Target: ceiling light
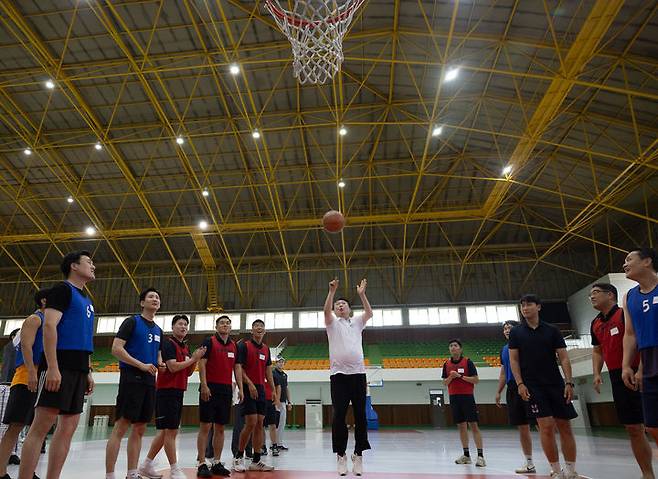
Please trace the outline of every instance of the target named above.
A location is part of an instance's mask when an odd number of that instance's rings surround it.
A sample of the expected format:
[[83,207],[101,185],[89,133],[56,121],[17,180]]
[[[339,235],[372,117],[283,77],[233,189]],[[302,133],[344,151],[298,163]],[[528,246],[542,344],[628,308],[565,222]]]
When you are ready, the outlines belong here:
[[85,231],[88,236],[92,236],[96,233],[96,229],[94,227],[90,226],[86,228]]
[[32,150],[30,148],[26,148],[24,151],[24,153],[26,156],[30,156],[32,154]]
[[240,69],[239,65],[235,64],[231,64],[229,68],[229,72],[233,75],[235,75],[239,74],[240,70]]
[[54,89],[55,87],[55,83],[51,80],[50,79],[45,82],[45,84],[46,88],[50,89]]
[[443,128],[442,126],[436,126],[432,131],[432,136],[435,137],[441,135]]
[[102,144],[99,142],[97,142],[94,146],[95,149],[98,150],[102,150]]
[[209,196],[209,192],[208,190],[204,188],[202,192],[202,194],[204,197],[208,197]]
[[74,200],[72,196],[70,196],[67,198],[67,202],[70,204],[74,202]]
[[258,130],[254,130],[252,133],[252,137],[255,139],[259,139],[261,135],[259,131]]
[[204,230],[207,229],[208,225],[207,221],[203,220],[201,220],[198,225],[200,229]]
[[512,166],[510,165],[507,166],[503,168],[505,169],[502,170],[502,174],[506,176],[510,174],[512,170]]
[[346,185],[345,181],[342,179],[340,179],[338,183],[338,187],[340,188],[344,188]]
[[179,145],[183,145],[185,141],[183,137],[180,136],[176,138],[176,143]]
[[344,136],[347,134],[347,129],[343,126],[341,126],[339,130],[339,135]]
[[458,77],[459,71],[459,67],[449,69],[445,74],[444,77],[444,81],[449,82],[454,80]]

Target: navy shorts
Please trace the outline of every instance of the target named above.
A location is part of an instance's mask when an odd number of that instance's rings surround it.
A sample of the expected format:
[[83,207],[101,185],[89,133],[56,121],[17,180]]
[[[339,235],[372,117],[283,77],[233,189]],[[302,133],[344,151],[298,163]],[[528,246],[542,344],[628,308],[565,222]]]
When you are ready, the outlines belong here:
[[621,369],[609,370],[609,374],[613,398],[619,422],[624,425],[641,424],[644,422],[643,408],[641,395],[639,391],[634,391],[626,387],[621,377]]
[[642,395],[641,393],[644,418],[644,422],[645,426],[653,428],[658,428],[658,377],[653,377],[651,378],[644,378],[643,381]]
[[449,396],[451,410],[454,423],[459,424],[465,422],[479,422],[478,413],[476,403],[473,395],[463,395],[459,394]]
[[199,414],[200,422],[207,423],[212,423],[222,425],[228,424],[230,420],[232,401],[232,389],[231,385],[212,383],[208,384],[211,395],[208,401],[203,401],[199,396]]
[[564,385],[551,385],[535,386],[527,385],[530,395],[530,399],[525,404],[528,416],[536,418],[553,417],[558,419],[571,420],[578,416],[572,403],[567,403],[564,397]]
[[507,409],[510,425],[515,426],[527,425],[532,424],[536,424],[536,419],[528,417],[525,403],[518,393],[518,389],[516,384],[514,381],[510,381],[507,385],[506,397]]
[[267,406],[267,402],[265,398],[265,390],[263,385],[255,385],[258,392],[258,399],[253,399],[249,393],[249,388],[246,388],[244,394],[244,400],[242,406],[242,412],[243,416],[252,415],[256,414],[262,416],[266,416]]

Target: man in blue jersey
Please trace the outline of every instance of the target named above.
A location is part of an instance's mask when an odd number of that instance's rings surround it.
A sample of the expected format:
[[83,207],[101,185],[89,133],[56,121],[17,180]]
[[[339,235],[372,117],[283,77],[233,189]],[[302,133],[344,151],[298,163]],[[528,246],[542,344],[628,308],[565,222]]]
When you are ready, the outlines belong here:
[[92,393],[94,387],[90,359],[93,351],[94,309],[91,300],[84,291],[84,286],[95,279],[95,267],[88,251],[75,251],[64,256],[60,268],[66,280],[54,286],[47,294],[43,326],[43,354],[39,369],[40,373],[37,394],[35,416],[22,449],[19,479],[32,479],[39,457],[44,439],[57,419],[57,424],[49,451],[47,471],[47,479],[58,479],[68,454],[72,436],[78,424],[84,401],[84,395]]
[[16,354],[15,371],[2,423],[9,425],[0,442],[0,479],[11,479],[6,470],[11,453],[15,446],[19,435],[24,426],[30,424],[33,418],[37,386],[37,367],[40,361],[43,349],[42,330],[47,293],[48,289],[41,289],[35,294],[34,298],[37,310],[25,319],[20,330],[20,346]]
[[[638,248],[631,251],[626,257],[623,268],[627,278],[635,281],[639,284],[628,291],[623,301],[624,316],[631,319],[625,323],[623,346],[622,378],[626,386],[634,390],[641,390],[644,421],[646,428],[658,445],[658,273],[658,254],[651,248]],[[632,367],[632,363],[638,349],[641,357],[641,368],[635,373]]]
[[[518,427],[522,450],[526,460],[526,464],[514,471],[518,474],[535,473],[536,468],[533,462],[532,453],[532,441],[529,425],[531,421],[526,414],[526,407],[518,393],[518,389],[511,369],[511,365],[509,355],[509,345],[505,344],[501,350],[500,357],[502,367],[500,372],[497,392],[495,398],[496,405],[501,409],[501,392],[507,385],[506,397],[507,409],[510,425]],[[512,328],[519,325],[518,321],[509,320],[504,322],[503,327],[503,334],[508,342]]]
[[[162,330],[155,322],[155,316],[160,307],[160,293],[153,288],[148,288],[140,294],[141,314],[128,317],[122,323],[113,341],[112,353],[120,362],[120,378],[116,406],[114,427],[106,447],[106,479],[115,479],[114,471],[122,439],[132,424],[132,430],[128,438],[127,453],[128,470],[127,479],[139,479],[138,467],[142,438],[147,424],[152,418],[155,405],[155,381],[158,367],[162,362],[160,350]],[[152,479],[159,479],[154,475]]]

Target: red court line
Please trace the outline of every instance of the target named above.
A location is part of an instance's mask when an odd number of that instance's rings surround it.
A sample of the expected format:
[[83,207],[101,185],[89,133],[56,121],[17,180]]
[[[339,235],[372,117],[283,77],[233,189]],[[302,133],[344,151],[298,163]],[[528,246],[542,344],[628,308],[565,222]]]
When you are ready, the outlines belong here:
[[[397,472],[392,473],[366,472],[360,477],[364,479],[514,479],[524,478],[546,479],[550,476],[531,474],[533,475],[505,474],[487,474],[483,473],[473,474],[455,474],[457,473],[443,474],[439,473],[433,474],[428,474]],[[318,471],[302,471],[276,470],[271,472],[247,472],[243,473],[231,472],[231,479],[336,479],[340,478],[336,472]],[[196,479],[196,470],[191,468],[187,468],[183,470],[186,472],[188,479]],[[164,479],[169,479],[169,469],[158,471],[164,474]],[[345,478],[358,478],[350,473]]]

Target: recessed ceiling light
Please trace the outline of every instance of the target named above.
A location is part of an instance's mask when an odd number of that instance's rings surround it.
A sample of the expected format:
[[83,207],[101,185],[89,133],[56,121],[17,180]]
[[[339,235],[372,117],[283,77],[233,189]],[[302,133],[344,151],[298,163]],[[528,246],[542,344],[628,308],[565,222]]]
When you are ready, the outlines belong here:
[[96,233],[96,229],[94,227],[90,226],[86,228],[85,231],[88,236],[92,236]]
[[252,137],[255,139],[259,139],[261,135],[259,131],[258,130],[254,130],[252,133]]
[[203,220],[201,220],[198,225],[200,229],[204,230],[207,229],[208,225],[207,221]]
[[180,136],[176,138],[176,142],[179,146],[180,145],[184,144],[185,141],[183,137]]
[[436,126],[432,131],[432,136],[435,137],[441,135],[443,128],[442,126]]
[[202,194],[204,197],[208,197],[209,196],[209,192],[208,190],[204,188],[202,192]]
[[74,200],[72,196],[70,196],[67,198],[67,202],[70,204],[74,202]]
[[455,80],[458,76],[460,69],[459,67],[455,67],[448,70],[446,72],[444,76],[444,81],[449,82]]
[[26,148],[25,150],[24,148],[24,153],[26,156],[30,156],[32,154],[32,150],[30,148]]
[[347,129],[343,126],[341,126],[338,132],[340,136],[345,136],[347,133]]
[[512,170],[512,166],[510,165],[507,166],[503,168],[502,173],[504,175],[508,175],[510,174]]
[[51,80],[50,79],[45,82],[45,84],[46,88],[50,89],[54,89],[55,87],[55,83]]
[[235,75],[239,74],[240,70],[240,69],[239,65],[235,64],[231,64],[229,68],[229,72],[233,75]]
[[346,184],[344,180],[342,178],[338,183],[338,187],[343,188],[347,185]]
[[94,146],[95,149],[98,150],[102,150],[102,144],[99,142],[97,142]]

